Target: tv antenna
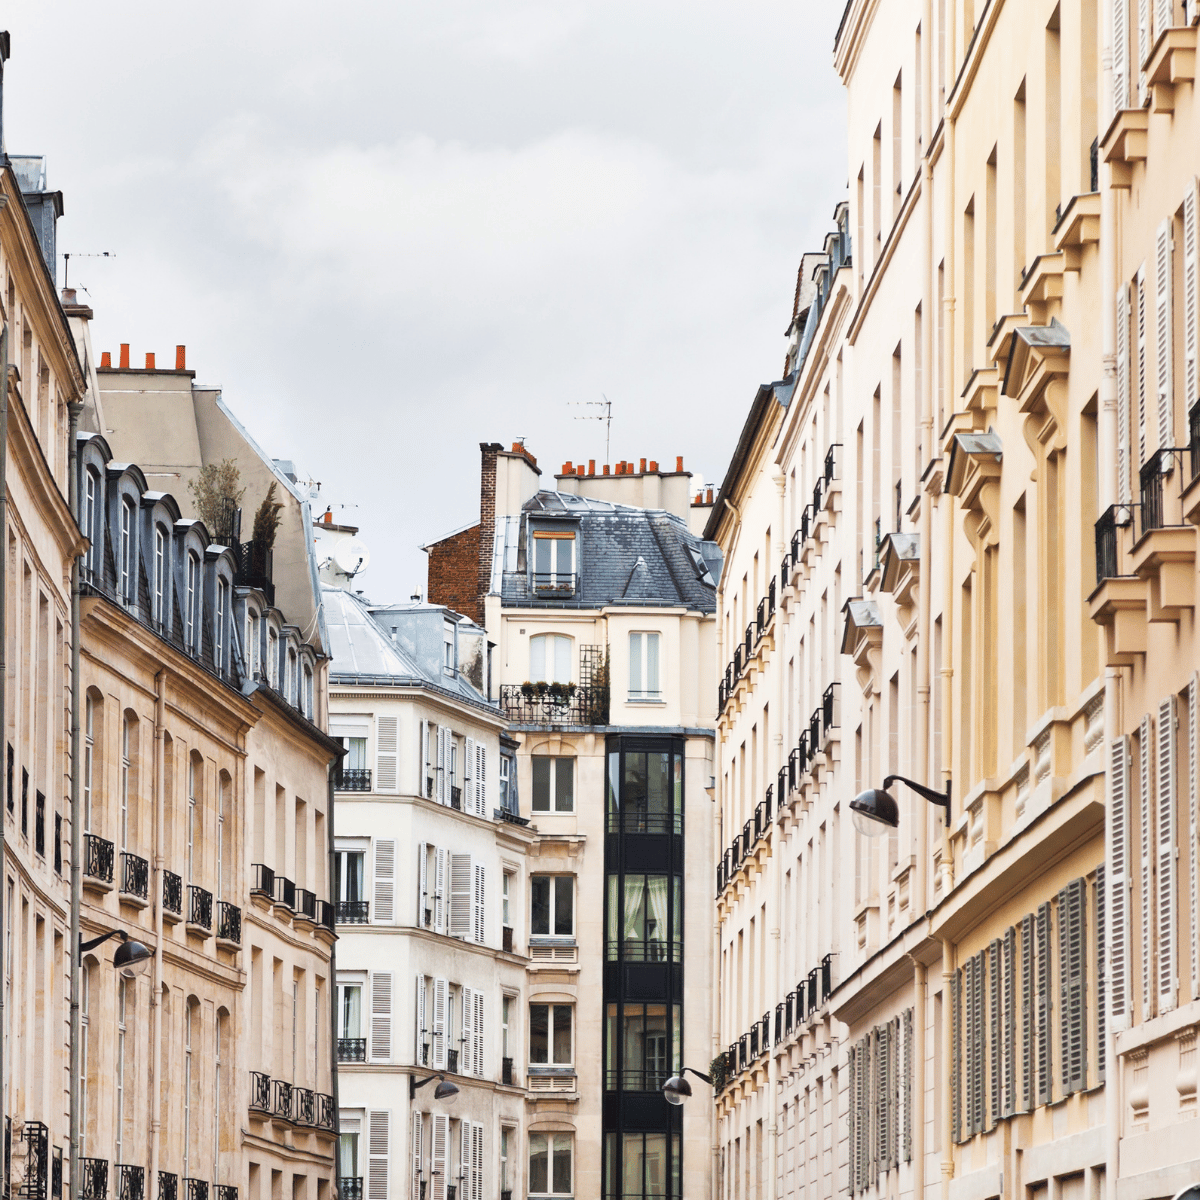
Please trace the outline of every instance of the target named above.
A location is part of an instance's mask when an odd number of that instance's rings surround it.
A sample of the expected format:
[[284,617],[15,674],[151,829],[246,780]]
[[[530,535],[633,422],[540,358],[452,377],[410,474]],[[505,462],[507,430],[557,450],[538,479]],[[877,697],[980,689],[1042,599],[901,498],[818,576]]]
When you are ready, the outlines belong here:
[[603,411],[578,415],[573,419],[580,420],[595,420],[604,422],[606,426],[606,440],[605,463],[609,463],[610,455],[610,443],[612,412],[611,414],[612,404],[602,392],[603,401],[599,402],[569,402],[573,406],[599,409]]
[[115,253],[107,252],[92,253],[66,252],[63,253],[64,263],[64,288],[69,287],[69,262],[72,257],[99,258],[115,258]]

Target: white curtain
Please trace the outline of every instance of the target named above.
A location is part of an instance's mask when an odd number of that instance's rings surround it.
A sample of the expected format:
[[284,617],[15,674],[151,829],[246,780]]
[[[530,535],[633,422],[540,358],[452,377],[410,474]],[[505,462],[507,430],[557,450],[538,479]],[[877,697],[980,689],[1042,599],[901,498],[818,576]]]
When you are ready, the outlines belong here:
[[664,961],[668,956],[665,944],[669,938],[668,915],[668,898],[669,876],[648,876],[647,881],[647,941],[658,944],[648,949],[648,957],[658,961]]

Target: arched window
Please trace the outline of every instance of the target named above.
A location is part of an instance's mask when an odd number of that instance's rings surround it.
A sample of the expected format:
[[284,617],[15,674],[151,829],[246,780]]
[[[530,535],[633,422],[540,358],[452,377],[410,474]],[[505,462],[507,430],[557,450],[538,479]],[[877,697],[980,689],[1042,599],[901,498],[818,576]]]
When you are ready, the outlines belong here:
[[572,675],[572,638],[561,635],[546,634],[530,637],[530,679],[534,682],[547,682],[570,683]]
[[124,1163],[123,1144],[125,1109],[126,1043],[126,1023],[129,983],[125,978],[119,978],[117,993],[117,1044],[116,1063],[115,1162]]
[[132,765],[132,751],[131,747],[134,734],[132,727],[136,721],[131,715],[126,715],[122,727],[122,748],[120,786],[120,844],[123,851],[128,848],[130,798]]
[[83,832],[90,832],[92,828],[93,770],[94,762],[95,727],[95,712],[98,701],[89,693],[85,700],[85,739],[83,773]]
[[185,605],[185,646],[193,653],[198,653],[200,636],[200,604],[201,580],[199,555],[194,551],[189,551],[187,558]]
[[202,785],[203,764],[197,753],[189,756],[187,815],[187,867],[189,884],[195,881],[195,873],[197,842],[199,835],[198,792]]
[[183,1173],[185,1180],[193,1176],[191,1131],[192,1133],[193,1095],[196,1079],[193,1062],[193,1050],[198,1004],[194,997],[189,997],[184,1014],[184,1064]]
[[260,616],[254,608],[247,608],[246,666],[250,679],[257,679],[260,671]]
[[222,1178],[219,1167],[220,1157],[220,1122],[223,1109],[222,1080],[222,1059],[227,1039],[229,1016],[228,1012],[223,1008],[218,1011],[215,1026],[215,1046],[213,1106],[214,1110],[213,1122],[212,1169],[214,1185]]
[[223,895],[223,872],[225,863],[227,831],[229,827],[228,822],[230,814],[231,779],[223,770],[220,775],[219,786],[218,828],[216,844],[217,861],[216,880],[216,894],[219,900]]
[[85,1157],[88,1126],[88,1081],[90,1073],[90,1038],[89,1033],[92,972],[90,963],[86,960],[81,965],[80,978],[80,1155]]
[[99,491],[99,479],[95,470],[90,467],[85,471],[84,492],[84,526],[83,531],[89,540],[89,546],[85,562],[88,575],[94,575],[101,557],[98,552],[99,534],[97,523],[97,506]]
[[268,651],[267,674],[269,685],[274,688],[278,688],[278,656],[278,633],[271,627],[268,634]]
[[120,597],[127,602],[134,600],[134,554],[133,550],[134,530],[134,504],[130,498],[124,497],[121,503],[119,541],[119,587]]

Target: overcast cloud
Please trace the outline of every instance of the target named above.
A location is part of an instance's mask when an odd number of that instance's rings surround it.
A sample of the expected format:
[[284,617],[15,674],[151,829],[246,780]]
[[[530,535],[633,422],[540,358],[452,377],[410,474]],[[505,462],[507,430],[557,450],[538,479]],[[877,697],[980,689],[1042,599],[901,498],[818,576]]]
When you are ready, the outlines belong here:
[[136,365],[148,349],[168,364],[182,342],[200,382],[215,384],[263,447],[322,483],[320,502],[360,529],[374,556],[361,584],[374,600],[401,598],[424,586],[425,560],[417,546],[478,517],[478,443],[525,437],[549,481],[564,460],[604,459],[604,427],[572,419],[604,392],[613,403],[612,458],[675,460],[719,483],[757,384],[778,377],[800,253],[819,247],[846,186],[843,103],[831,49],[842,5],[834,0],[708,3],[695,0],[461,0],[319,3],[24,0],[4,6],[13,46],[5,82],[7,149],[47,155],[51,187],[65,192],[59,251],[115,253],[115,260],[75,259],[70,278],[94,309],[97,352],[129,341]]

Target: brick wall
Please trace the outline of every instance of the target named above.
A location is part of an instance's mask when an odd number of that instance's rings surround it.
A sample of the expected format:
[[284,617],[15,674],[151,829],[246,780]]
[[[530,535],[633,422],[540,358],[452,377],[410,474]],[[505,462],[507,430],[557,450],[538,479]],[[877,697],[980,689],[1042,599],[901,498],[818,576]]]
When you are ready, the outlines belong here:
[[484,616],[482,596],[479,590],[480,526],[476,525],[428,546],[427,597],[429,603],[446,606],[468,617],[479,625],[483,624]]

